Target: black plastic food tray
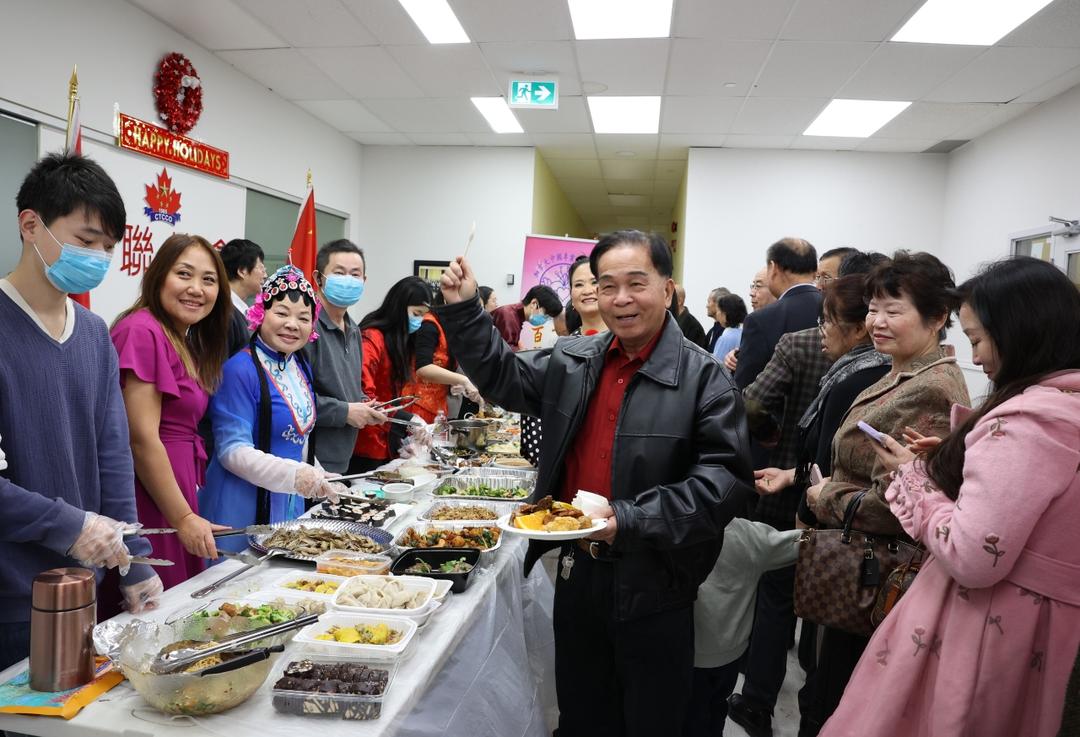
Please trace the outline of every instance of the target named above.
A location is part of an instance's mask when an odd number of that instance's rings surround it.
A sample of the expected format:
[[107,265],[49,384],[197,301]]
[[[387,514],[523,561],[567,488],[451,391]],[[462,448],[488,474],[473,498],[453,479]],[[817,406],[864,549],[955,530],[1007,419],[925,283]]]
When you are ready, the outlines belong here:
[[[460,593],[466,590],[469,584],[471,575],[479,564],[481,553],[480,549],[462,548],[411,548],[405,550],[395,562],[391,569],[392,573],[398,575],[414,575],[432,578],[438,580],[447,580],[453,582],[451,592]],[[405,574],[405,570],[419,560],[423,560],[434,568],[445,562],[462,558],[474,567],[465,573],[432,573],[428,574],[410,573]]]

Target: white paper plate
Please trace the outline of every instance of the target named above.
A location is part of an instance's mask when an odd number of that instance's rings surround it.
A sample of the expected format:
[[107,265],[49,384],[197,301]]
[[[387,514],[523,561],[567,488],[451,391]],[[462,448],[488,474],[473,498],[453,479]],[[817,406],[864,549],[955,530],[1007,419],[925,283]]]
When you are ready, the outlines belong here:
[[592,527],[575,531],[551,532],[518,528],[510,524],[510,513],[500,518],[496,523],[498,527],[506,533],[537,540],[558,541],[565,541],[588,537],[605,528],[607,519],[594,519]]

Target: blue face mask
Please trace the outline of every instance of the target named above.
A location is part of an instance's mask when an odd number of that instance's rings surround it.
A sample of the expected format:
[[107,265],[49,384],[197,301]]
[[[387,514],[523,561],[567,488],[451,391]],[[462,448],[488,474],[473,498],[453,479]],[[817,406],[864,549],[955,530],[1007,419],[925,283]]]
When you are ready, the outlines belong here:
[[410,314],[408,318],[408,332],[411,334],[417,332],[420,328],[422,326],[423,320],[422,316],[416,316]]
[[332,304],[338,307],[346,308],[358,302],[363,293],[365,284],[363,280],[349,275],[332,274],[325,277],[322,292],[324,297]]
[[547,322],[549,318],[545,315],[540,313],[534,313],[529,319],[530,324],[536,327],[539,327],[543,325]]
[[111,256],[105,252],[60,242],[41,221],[43,227],[46,231],[61,248],[61,255],[51,266],[46,263],[35,243],[34,247],[45,268],[45,275],[52,285],[61,292],[72,294],[82,294],[100,285],[108,271],[111,260]]

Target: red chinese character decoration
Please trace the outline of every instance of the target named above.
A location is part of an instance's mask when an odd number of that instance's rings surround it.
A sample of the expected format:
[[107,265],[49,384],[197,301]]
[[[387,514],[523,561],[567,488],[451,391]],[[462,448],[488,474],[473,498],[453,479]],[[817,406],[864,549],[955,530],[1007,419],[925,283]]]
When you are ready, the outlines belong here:
[[139,276],[148,268],[154,254],[154,249],[151,239],[151,230],[149,226],[132,225],[128,224],[125,229],[125,233],[122,243],[122,260],[121,271],[132,277]]

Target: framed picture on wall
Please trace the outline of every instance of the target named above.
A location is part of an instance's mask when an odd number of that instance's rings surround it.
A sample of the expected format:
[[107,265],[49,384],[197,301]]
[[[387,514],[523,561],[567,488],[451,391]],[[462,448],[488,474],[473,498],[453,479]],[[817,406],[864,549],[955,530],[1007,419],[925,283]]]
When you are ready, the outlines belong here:
[[438,288],[442,274],[449,268],[450,261],[436,261],[414,260],[414,275],[421,278],[433,286],[433,288]]

